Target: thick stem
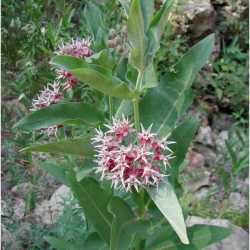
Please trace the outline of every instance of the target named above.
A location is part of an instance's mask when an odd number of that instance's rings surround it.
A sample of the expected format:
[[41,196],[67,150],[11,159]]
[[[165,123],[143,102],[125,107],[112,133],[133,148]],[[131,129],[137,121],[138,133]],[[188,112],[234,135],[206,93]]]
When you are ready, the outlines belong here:
[[139,109],[139,103],[138,99],[137,99],[133,101],[134,115],[134,120],[136,131],[139,132],[140,130],[140,124]]
[[113,102],[112,97],[109,96],[109,108],[110,120],[112,120],[113,112]]

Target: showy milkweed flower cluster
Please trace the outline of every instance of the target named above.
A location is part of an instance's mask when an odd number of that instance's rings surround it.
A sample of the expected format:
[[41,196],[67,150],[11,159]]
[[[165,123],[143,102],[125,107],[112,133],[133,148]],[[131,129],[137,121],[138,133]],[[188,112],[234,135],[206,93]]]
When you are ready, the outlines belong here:
[[[81,39],[77,38],[79,39],[72,39],[71,43],[62,44],[56,53],[59,55],[66,55],[75,57],[80,58],[88,57],[92,55],[92,50],[90,49],[91,43],[90,39]],[[73,88],[78,82],[78,81],[75,76],[71,73],[64,70],[56,70],[57,75],[57,79],[61,80],[65,80],[64,86],[64,90],[68,90]]]
[[[61,86],[59,82],[55,82],[53,83],[49,83],[41,92],[36,98],[37,99],[33,99],[32,104],[32,108],[29,110],[33,111],[36,111],[47,107],[53,104],[55,104],[59,102],[64,98],[62,93],[61,90]],[[42,132],[46,132],[49,136],[54,135],[57,133],[58,126],[52,126],[47,128],[41,129]]]
[[[64,99],[64,91],[73,88],[79,81],[69,72],[62,70],[57,70],[57,80],[53,83],[49,83],[32,102],[32,106],[30,110],[32,111],[36,111],[49,106],[57,103]],[[56,53],[60,55],[68,55],[80,58],[86,57],[92,55],[92,51],[90,48],[91,43],[89,39],[81,39],[72,39],[71,43],[62,44]],[[56,135],[58,129],[61,125],[57,126],[53,126],[46,128],[41,129],[40,132],[46,133],[50,136]]]
[[167,138],[161,139],[156,135],[158,134],[151,133],[151,125],[147,130],[142,127],[142,131],[138,133],[129,121],[123,117],[121,120],[113,119],[112,125],[105,125],[108,129],[105,133],[101,130],[96,130],[96,135],[92,140],[97,152],[96,157],[97,168],[96,172],[101,173],[101,179],[111,180],[113,188],[125,189],[125,191],[130,191],[134,190],[139,191],[140,188],[150,186],[157,186],[165,175],[166,169],[169,164],[169,159],[173,158],[173,151],[167,146],[175,142],[171,141],[168,141]]

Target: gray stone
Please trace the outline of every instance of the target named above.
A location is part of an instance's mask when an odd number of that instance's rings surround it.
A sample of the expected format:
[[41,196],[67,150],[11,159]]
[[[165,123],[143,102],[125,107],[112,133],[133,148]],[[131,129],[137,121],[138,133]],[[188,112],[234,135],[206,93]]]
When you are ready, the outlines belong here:
[[44,200],[41,204],[36,207],[34,211],[34,215],[36,222],[44,224],[49,225],[56,223],[58,219],[62,214],[64,209],[65,204],[71,200],[73,196],[70,190],[67,186],[63,185],[57,189],[51,197],[50,200]]
[[200,127],[196,140],[198,142],[204,145],[213,146],[214,144],[212,132],[212,130],[210,126],[202,126],[204,127]]
[[230,208],[231,208],[236,211],[243,212],[245,212],[246,211],[248,202],[247,201],[245,197],[241,194],[237,192],[232,192],[229,197],[229,204]]
[[14,235],[11,233],[9,231],[4,224],[1,224],[1,245],[2,249],[20,250],[21,249],[19,243]]
[[25,206],[26,208],[25,201],[23,199],[17,198],[16,197],[15,202],[13,206],[13,214],[15,218],[19,220],[23,218],[25,215]]
[[228,140],[229,136],[229,132],[226,130],[223,131],[222,130],[216,138],[215,143],[217,150],[221,150],[220,151],[225,149],[225,141]]
[[208,31],[212,31],[214,27],[216,14],[212,4],[211,4],[210,0],[186,0],[182,6],[182,9],[184,14],[187,18],[189,22],[189,28],[194,38],[199,37]]
[[200,168],[204,167],[205,163],[205,159],[203,155],[200,153],[194,151],[190,151],[192,152],[189,152],[188,157],[188,168],[191,170],[196,170]]
[[34,190],[34,186],[33,184],[29,182],[24,182],[26,183],[21,183],[15,186],[11,189],[12,192],[21,198],[25,199],[28,196],[26,195],[30,193]]
[[187,226],[190,227],[193,225],[198,224],[211,225],[229,228],[231,228],[233,231],[231,235],[223,240],[217,243],[212,244],[212,245],[205,248],[204,250],[248,250],[249,244],[249,237],[248,233],[241,228],[237,226],[231,224],[228,220],[220,219],[206,219],[199,217],[193,216],[189,216],[186,221]]
[[12,213],[12,210],[8,204],[3,200],[1,200],[1,216],[4,217],[11,217]]
[[210,172],[207,171],[203,169],[202,171],[197,172],[197,177],[196,175],[195,179],[193,178],[185,184],[188,190],[191,190],[189,191],[194,192],[198,190],[203,187],[206,187],[210,185]]

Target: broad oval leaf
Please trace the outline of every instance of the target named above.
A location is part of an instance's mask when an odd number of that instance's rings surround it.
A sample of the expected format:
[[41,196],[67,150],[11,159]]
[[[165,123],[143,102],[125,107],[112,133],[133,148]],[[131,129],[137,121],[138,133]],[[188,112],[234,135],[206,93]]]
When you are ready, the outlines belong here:
[[[166,178],[160,183],[159,187],[152,187],[147,189],[148,192],[151,198],[154,202],[155,204],[164,216],[168,221],[177,234],[183,244],[189,244],[186,227],[182,210],[175,193],[172,187],[169,183],[167,179]],[[168,235],[166,235],[167,239]]]
[[85,137],[87,138],[77,139],[71,139],[63,140],[56,142],[45,144],[33,145],[22,149],[21,151],[24,152],[43,152],[52,153],[67,154],[80,155],[85,157],[86,158],[92,158],[94,153],[94,150],[91,144],[90,139],[91,138]]
[[118,197],[113,197],[110,202],[108,206],[108,210],[112,213],[113,216],[111,232],[110,250],[117,250],[117,249],[121,250],[134,249],[132,245],[133,240],[136,235],[146,238],[147,230],[149,227],[149,223],[145,221],[137,219],[131,209],[125,201]]
[[64,103],[54,104],[46,108],[40,109],[42,110],[35,111],[29,114],[20,121],[16,126],[16,127],[29,130],[36,129],[46,128],[50,126],[63,124],[68,121],[79,120],[89,125],[96,125],[104,120],[104,114],[96,109],[93,105],[91,105],[81,102],[75,103]]
[[49,62],[53,65],[69,71],[70,70],[83,67],[87,67],[87,64],[84,59],[66,55],[58,55],[54,57],[53,57],[51,61]]
[[75,197],[78,201],[80,206],[83,208],[86,219],[92,223],[98,233],[104,241],[109,244],[110,242],[111,231],[112,223],[112,215],[107,211],[107,207],[111,197],[105,190],[101,189],[98,183],[94,179],[90,178],[85,178],[79,182],[76,179],[73,175],[69,175],[69,179],[70,187]]
[[133,91],[130,91],[127,85],[122,81],[118,78],[109,74],[106,73],[104,68],[98,67],[98,70],[91,68],[85,68],[75,69],[71,71],[80,81],[82,81],[97,90],[105,94],[105,95],[126,99],[130,99],[134,98],[137,94]]
[[[153,123],[154,124],[153,129],[164,136],[172,130],[178,120],[191,103],[192,99],[191,85],[199,69],[207,62],[208,58],[212,51],[214,42],[214,35],[210,35],[199,42],[188,51],[174,68],[170,70],[162,77],[158,86],[147,93],[140,103],[140,107],[141,121],[145,127],[149,126]],[[159,107],[163,107],[160,110]]]

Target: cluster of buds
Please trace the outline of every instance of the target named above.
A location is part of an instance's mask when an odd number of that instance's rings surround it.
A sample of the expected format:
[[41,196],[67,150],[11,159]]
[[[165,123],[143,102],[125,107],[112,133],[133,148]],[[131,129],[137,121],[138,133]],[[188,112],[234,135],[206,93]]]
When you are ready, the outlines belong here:
[[[125,25],[121,27],[117,27],[117,30],[113,29],[110,30],[109,34],[108,47],[113,49],[118,53],[124,56],[128,56],[129,49],[128,42],[128,33],[127,26]],[[122,30],[120,32],[116,31],[118,30]]]
[[[71,43],[62,44],[59,48],[57,52],[57,54],[62,55],[67,55],[75,57],[80,58],[88,57],[92,55],[92,50],[90,49],[91,43],[90,39],[72,39]],[[75,76],[71,73],[63,70],[56,70],[58,80],[64,80],[64,90],[69,90],[73,88],[78,82],[78,81]]]
[[[59,82],[53,82],[55,83],[51,83],[46,86],[37,97],[36,99],[33,99],[32,104],[31,111],[36,111],[47,107],[53,104],[55,104],[61,101],[64,97],[61,91],[61,86]],[[49,126],[51,127],[41,129],[41,132],[47,133],[49,136],[56,135],[58,127],[60,127],[60,124],[59,126],[55,125],[57,126]]]
[[92,140],[97,152],[96,156],[97,172],[101,174],[101,179],[111,180],[113,187],[123,189],[128,192],[134,190],[138,192],[141,188],[149,186],[158,186],[159,183],[165,175],[164,172],[169,165],[169,161],[173,156],[173,151],[167,146],[175,142],[166,140],[168,138],[160,139],[158,138],[157,134],[151,133],[151,126],[146,131],[141,125],[142,129],[141,132],[136,132],[132,124],[128,120],[123,117],[121,120],[113,119],[112,125],[104,125],[109,129],[105,132],[96,129],[96,135]]

